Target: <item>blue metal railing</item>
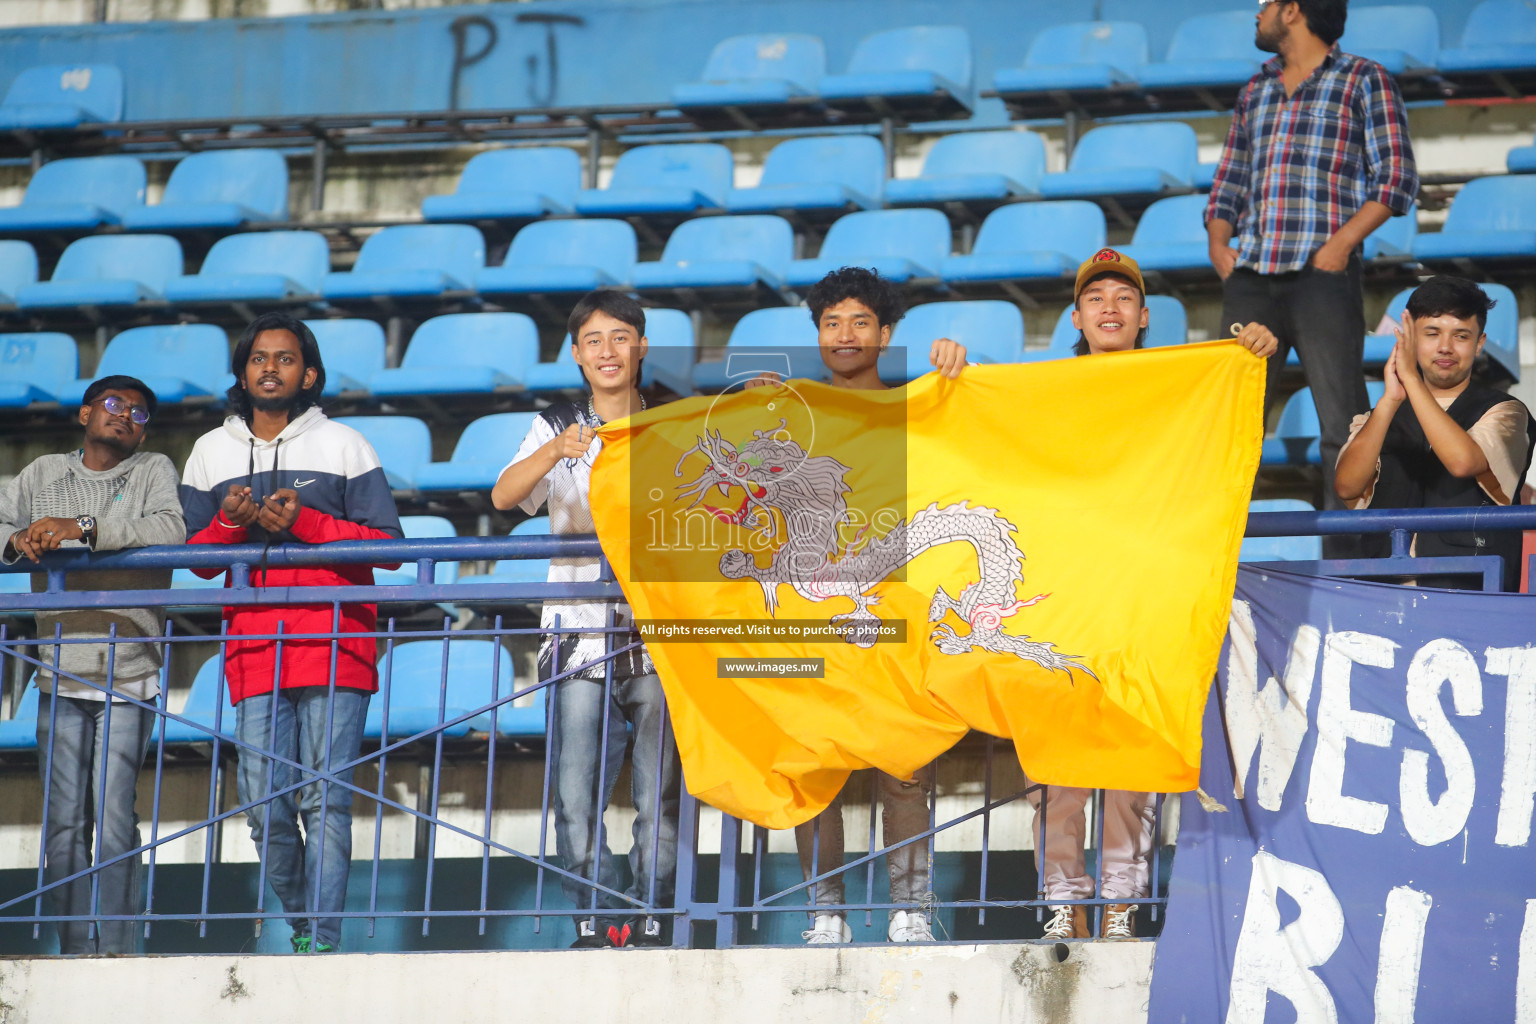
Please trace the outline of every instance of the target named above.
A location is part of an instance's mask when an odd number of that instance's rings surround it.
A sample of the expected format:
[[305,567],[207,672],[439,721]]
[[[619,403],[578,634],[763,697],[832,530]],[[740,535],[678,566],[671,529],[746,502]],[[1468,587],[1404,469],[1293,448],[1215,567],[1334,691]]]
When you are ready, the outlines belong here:
[[[626,628],[579,629],[508,623],[507,606],[570,598],[616,602],[623,596],[609,573],[590,583],[431,583],[436,562],[599,555],[593,537],[513,537],[341,542],[320,547],[198,546],[52,555],[45,558],[46,592],[0,596],[0,666],[48,667],[67,645],[104,641],[17,635],[17,613],[137,605],[187,608],[294,604],[331,606],[332,630],[230,637],[225,622],[214,636],[178,631],[173,619],[159,637],[107,637],[111,652],[125,644],[154,644],[164,653],[157,698],[107,702],[107,709],[143,708],[154,720],[149,838],[133,848],[102,858],[99,834],[91,868],[48,879],[41,851],[32,886],[24,892],[0,894],[0,926],[31,925],[34,939],[48,922],[132,920],[147,938],[160,923],[191,922],[203,938],[211,925],[245,922],[258,929],[277,912],[266,901],[266,865],[257,868],[256,893],[246,907],[228,909],[218,827],[313,784],[373,800],[374,833],[367,874],[365,908],[355,896],[334,917],[365,922],[369,937],[380,920],[420,921],[423,936],[435,921],[473,920],[484,937],[488,922],[530,919],[537,934],[544,919],[582,912],[554,895],[552,880],[570,879],[589,894],[587,911],[671,920],[673,945],[708,944],[724,947],[760,939],[785,941],[785,926],[807,913],[806,896],[831,875],[862,879],[863,898],[816,908],[873,919],[878,910],[909,909],[935,914],[960,934],[1029,937],[1019,913],[1032,911],[1037,925],[1049,904],[1078,903],[1098,914],[1107,903],[1138,904],[1157,920],[1167,857],[1159,838],[1151,846],[1150,891],[1139,899],[1103,895],[1103,799],[1097,794],[1089,812],[1095,895],[1070,902],[1018,890],[1027,868],[991,846],[995,814],[1037,789],[1025,780],[996,796],[998,772],[1017,770],[1010,752],[990,737],[982,739],[980,801],[938,821],[938,787],[928,797],[928,827],[882,848],[876,841],[873,786],[868,810],[867,851],[808,878],[769,853],[769,834],[754,826],[746,851],[740,821],[722,816],[719,859],[701,852],[703,809],[684,791],[679,806],[675,900],[657,902],[654,872],[639,898],[573,873],[546,852],[555,802],[550,745],[530,761],[542,730],[510,733],[500,726],[517,701],[541,695],[555,702],[561,682],[600,664],[605,701],[613,696],[615,658],[635,646]],[[218,644],[218,678],[230,639],[288,644],[362,637],[380,644],[377,743],[348,762],[320,768],[241,738],[218,699],[207,719],[168,710],[170,687],[193,645]],[[1344,562],[1288,563],[1286,567],[1385,577],[1468,572],[1496,582],[1498,558],[1426,559],[1407,557],[1407,530],[1536,529],[1536,508],[1254,514],[1248,521],[1250,537],[1373,532],[1393,534],[1393,557]],[[606,634],[604,656],[531,680],[504,679],[498,658],[470,706],[451,706],[448,697],[453,645],[488,641],[500,647],[574,632]],[[419,582],[404,586],[272,588],[251,585],[252,569],[266,566],[413,563]],[[66,592],[63,578],[74,569],[227,568],[229,588]],[[443,644],[427,724],[406,732],[391,727],[400,649],[411,641]],[[536,843],[531,850],[496,836],[497,771],[512,762],[541,770]],[[387,892],[382,842],[386,810],[416,823],[420,898],[410,906]],[[404,610],[364,634],[338,632],[340,606],[365,602],[392,606],[452,605],[482,608],[475,625],[407,623]],[[207,803],[197,819],[163,829],[166,779],[189,751],[207,749]],[[912,844],[923,844],[931,882],[918,905],[880,900],[876,861]],[[483,757],[487,766],[478,829],[450,819],[441,806],[444,769]],[[229,750],[298,772],[297,781],[230,805],[223,776]],[[143,909],[117,916],[99,912],[97,882],[103,869],[148,855]],[[439,835],[458,837],[479,849],[470,899],[438,899]],[[159,862],[161,849],[203,832],[203,851],[194,905],[158,884],[173,869]],[[936,837],[979,818],[982,841],[965,854],[978,882],[958,884],[936,851]],[[493,855],[533,870],[531,889],[517,905],[505,906],[493,883]],[[81,878],[92,881],[91,913],[54,913],[44,901]],[[419,768],[416,807],[390,794],[386,785],[392,760],[407,759]],[[51,794],[50,750],[41,750],[44,819]],[[166,741],[171,724],[202,738],[198,744]],[[364,766],[378,772],[375,786],[346,776]],[[1156,799],[1154,837],[1161,835],[1163,804]],[[605,911],[595,906],[599,893],[619,908]],[[37,568],[25,563],[0,572],[27,572]],[[613,788],[600,768],[598,790]],[[1047,800],[1035,828],[1049,820]],[[1006,920],[989,926],[988,911]]]

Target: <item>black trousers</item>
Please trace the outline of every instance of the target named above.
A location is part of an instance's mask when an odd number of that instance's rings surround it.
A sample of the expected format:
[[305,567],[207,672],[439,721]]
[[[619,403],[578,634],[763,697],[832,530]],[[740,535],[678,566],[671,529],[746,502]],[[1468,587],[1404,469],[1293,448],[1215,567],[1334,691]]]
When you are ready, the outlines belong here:
[[[1310,265],[1299,271],[1267,275],[1237,267],[1225,282],[1221,328],[1225,331],[1231,323],[1261,322],[1278,337],[1279,349],[1268,361],[1266,413],[1277,397],[1277,384],[1290,349],[1296,349],[1320,419],[1324,493],[1322,508],[1336,509],[1345,507],[1334,491],[1334,473],[1339,451],[1347,438],[1352,417],[1369,409],[1362,364],[1365,331],[1361,261],[1357,251],[1341,274],[1322,271]],[[1324,538],[1325,557],[1355,557],[1359,549],[1353,537]]]

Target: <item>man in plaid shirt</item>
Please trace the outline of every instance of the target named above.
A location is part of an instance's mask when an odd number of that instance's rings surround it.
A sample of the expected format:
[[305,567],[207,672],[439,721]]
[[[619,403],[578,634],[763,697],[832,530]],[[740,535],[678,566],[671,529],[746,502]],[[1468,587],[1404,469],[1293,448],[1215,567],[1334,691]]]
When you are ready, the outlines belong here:
[[1320,416],[1325,507],[1338,507],[1332,472],[1353,416],[1369,408],[1362,367],[1364,320],[1360,247],[1363,239],[1391,217],[1409,212],[1419,187],[1403,104],[1394,82],[1379,64],[1341,52],[1335,42],[1344,32],[1348,0],[1260,0],[1255,45],[1276,54],[1239,94],[1206,214],[1211,261],[1224,282],[1223,324],[1259,322],[1273,330],[1281,344],[1269,362],[1269,397],[1291,347],[1297,349]]

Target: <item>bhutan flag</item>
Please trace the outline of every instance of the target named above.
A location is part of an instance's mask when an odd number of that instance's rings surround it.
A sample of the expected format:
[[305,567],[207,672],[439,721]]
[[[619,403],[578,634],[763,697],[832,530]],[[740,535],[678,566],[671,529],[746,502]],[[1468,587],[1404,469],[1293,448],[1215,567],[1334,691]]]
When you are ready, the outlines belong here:
[[590,493],[599,538],[635,613],[667,695],[688,787],[700,800],[772,829],[812,818],[836,796],[851,770],[873,766],[904,779],[973,729],[1013,739],[1023,769],[1037,783],[1176,792],[1197,785],[1203,707],[1224,633],[1262,433],[1263,362],[1233,342],[1212,343],[1033,364],[969,367],[953,382],[932,374],[890,391],[843,390],[804,380],[684,400],[605,426]]

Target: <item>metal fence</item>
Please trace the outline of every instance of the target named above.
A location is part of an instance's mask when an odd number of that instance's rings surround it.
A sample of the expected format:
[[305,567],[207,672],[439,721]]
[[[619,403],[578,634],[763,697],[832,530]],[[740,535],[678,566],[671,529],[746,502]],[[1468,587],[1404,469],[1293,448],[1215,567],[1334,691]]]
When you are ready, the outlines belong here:
[[[882,780],[870,777],[864,853],[826,864],[825,816],[807,830],[811,869],[772,850],[769,832],[705,809],[683,791],[676,803],[675,898],[667,898],[669,828],[636,829],[631,859],[641,879],[626,886],[618,858],[596,856],[580,871],[550,851],[558,807],[575,792],[610,794],[619,778],[617,753],[635,740],[604,718],[594,778],[562,791],[545,724],[558,714],[564,685],[601,666],[602,705],[619,698],[613,662],[638,644],[610,615],[602,658],[552,669],[543,680],[515,663],[508,649],[528,650],[546,635],[577,632],[560,624],[543,630],[527,606],[568,597],[616,603],[623,596],[609,575],[592,583],[432,582],[438,561],[600,556],[594,538],[520,537],[340,542],[322,547],[198,546],[48,556],[45,592],[0,596],[0,680],[10,679],[9,720],[0,721],[0,754],[11,759],[0,785],[15,794],[34,770],[41,776],[43,822],[62,788],[55,775],[59,702],[44,696],[31,723],[24,681],[72,644],[104,642],[26,634],[31,612],[152,606],[176,609],[158,637],[107,637],[108,667],[124,645],[153,644],[162,652],[158,696],[102,701],[101,732],[110,734],[112,716],[147,715],[152,725],[137,786],[151,813],[125,849],[106,848],[106,786],[91,794],[90,854],[77,871],[46,863],[44,843],[24,880],[0,888],[0,947],[37,950],[48,926],[82,925],[92,938],[117,921],[146,943],[168,925],[180,925],[178,950],[197,951],[220,929],[254,935],[283,912],[271,898],[274,814],[302,814],[361,796],[372,805],[372,848],[354,851],[344,909],[309,913],[348,922],[346,948],[403,948],[403,923],[429,938],[435,923],[449,934],[435,947],[566,945],[575,917],[664,923],[659,942],[681,947],[793,942],[810,912],[846,914],[861,939],[884,941],[885,911],[906,910],[934,921],[937,940],[1035,939],[1051,906],[1070,903],[1088,908],[1095,935],[1107,904],[1135,904],[1142,931],[1159,927],[1169,857],[1162,796],[1154,797],[1148,888],[1142,896],[1105,896],[1102,848],[1106,800],[1095,792],[1088,811],[1090,896],[1046,900],[1028,852],[1051,822],[1050,799],[1021,775],[1009,744],[975,736],[935,763],[935,781],[924,789],[926,825],[880,842],[875,805]],[[355,758],[303,757],[249,737],[276,735],[275,721],[230,708],[222,682],[230,641],[330,644],[331,662],[323,720],[328,738],[337,717],[335,664],[340,640],[363,636],[378,647],[378,690],[363,725],[364,745]],[[1536,527],[1536,508],[1349,513],[1269,513],[1250,517],[1252,537],[1376,531],[1394,534],[1391,559],[1285,564],[1291,570],[1388,579],[1455,572],[1497,588],[1498,558],[1409,559],[1407,530]],[[418,582],[403,586],[280,589],[251,586],[252,569],[267,566],[414,563]],[[204,634],[188,628],[186,610],[300,603],[331,609],[331,630],[230,637],[225,618]],[[227,590],[65,591],[65,574],[82,568],[229,568]],[[260,823],[255,875],[234,885],[221,825],[243,819]],[[476,823],[446,811],[444,771],[478,770],[485,765]],[[386,812],[415,823],[408,885],[389,881],[395,863],[382,847]],[[196,820],[173,821],[165,815],[172,771],[205,773]],[[195,645],[219,645],[178,713],[168,707],[173,679],[187,677]],[[363,635],[339,630],[342,604],[379,603],[379,627]],[[106,910],[112,868],[123,864],[142,890],[120,914]],[[917,886],[895,899],[877,866],[896,857],[919,868]],[[668,823],[672,797],[654,785],[637,817]],[[306,827],[318,883],[326,879],[328,829]],[[164,864],[163,850],[200,835],[203,849],[194,864]],[[496,825],[496,812],[509,801],[526,807],[519,839]],[[417,769],[414,805],[387,783],[402,761]],[[258,792],[230,795],[227,775],[243,768],[259,779]],[[1027,819],[1035,841],[998,849],[998,829],[1021,833]],[[846,884],[842,901],[823,900],[819,886],[836,876]],[[603,850],[609,825],[599,814],[589,849]],[[669,751],[658,741],[649,771],[660,777]],[[383,922],[397,935],[389,947],[370,946]],[[449,841],[478,855],[444,857],[439,847]],[[966,829],[971,838],[942,853],[938,844]],[[32,940],[4,946],[4,934],[19,929]],[[509,764],[518,767],[517,787],[499,776]],[[91,754],[105,777],[107,745]],[[856,774],[845,796],[856,797],[865,785]],[[47,741],[27,743],[34,727]]]

